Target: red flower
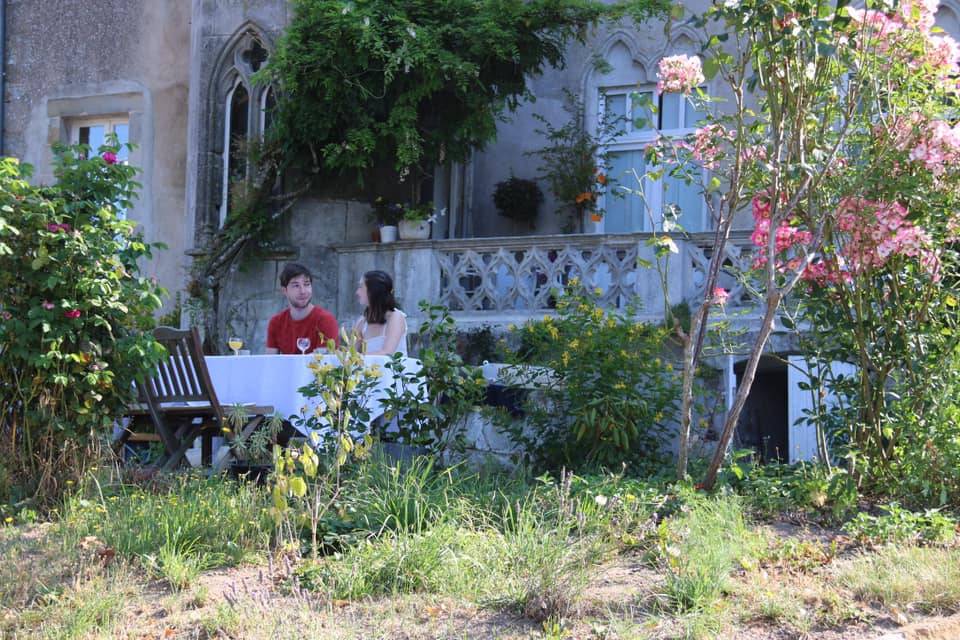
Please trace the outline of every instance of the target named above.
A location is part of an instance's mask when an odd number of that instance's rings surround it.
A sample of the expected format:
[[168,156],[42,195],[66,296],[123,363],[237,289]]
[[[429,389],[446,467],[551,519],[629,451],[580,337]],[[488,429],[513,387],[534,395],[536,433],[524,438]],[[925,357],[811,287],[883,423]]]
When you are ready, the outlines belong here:
[[118,160],[117,156],[114,152],[107,151],[102,154],[102,158],[106,164],[111,165],[116,164]]
[[65,312],[64,316],[69,319],[78,319],[81,315],[81,310],[77,309],[73,309]]

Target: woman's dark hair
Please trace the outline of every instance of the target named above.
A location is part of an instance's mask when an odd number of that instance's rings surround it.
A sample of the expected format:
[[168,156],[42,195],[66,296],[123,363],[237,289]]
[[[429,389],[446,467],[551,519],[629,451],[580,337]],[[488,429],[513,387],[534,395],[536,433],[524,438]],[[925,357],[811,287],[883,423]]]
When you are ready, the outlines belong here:
[[299,263],[291,262],[286,264],[280,275],[280,281],[281,287],[286,287],[293,278],[303,275],[312,282],[312,275],[307,267]]
[[389,274],[381,270],[373,270],[364,273],[363,278],[367,291],[368,305],[364,312],[364,318],[368,324],[386,324],[386,313],[399,308],[393,292],[393,281]]

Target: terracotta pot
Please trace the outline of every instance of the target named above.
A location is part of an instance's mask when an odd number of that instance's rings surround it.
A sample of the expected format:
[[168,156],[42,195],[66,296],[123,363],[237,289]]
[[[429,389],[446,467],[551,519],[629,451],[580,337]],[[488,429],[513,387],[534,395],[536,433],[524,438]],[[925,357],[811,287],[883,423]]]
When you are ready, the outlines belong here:
[[601,222],[603,217],[601,214],[595,213],[591,213],[590,216],[591,221],[597,223]]
[[380,228],[380,243],[392,243],[397,240],[398,232],[398,227],[391,225],[385,225]]
[[425,240],[430,238],[430,223],[425,220],[419,221],[401,220],[399,223],[399,238],[402,240]]

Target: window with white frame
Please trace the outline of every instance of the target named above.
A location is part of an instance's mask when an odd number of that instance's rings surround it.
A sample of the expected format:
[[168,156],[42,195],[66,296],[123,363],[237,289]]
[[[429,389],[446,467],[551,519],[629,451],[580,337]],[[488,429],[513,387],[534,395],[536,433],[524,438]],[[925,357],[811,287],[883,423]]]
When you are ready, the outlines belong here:
[[96,154],[101,146],[107,143],[110,135],[115,135],[120,146],[117,156],[119,161],[124,162],[129,161],[127,145],[129,141],[129,118],[125,116],[106,116],[70,119],[69,124],[70,143],[88,145],[91,153]]
[[[125,164],[129,162],[129,119],[127,115],[121,116],[105,116],[76,118],[70,119],[68,123],[70,143],[74,145],[80,144],[89,146],[89,154],[96,155],[101,146],[114,143],[110,136],[115,136],[119,148],[116,154],[118,162]],[[127,209],[118,202],[116,208],[116,216],[121,219],[127,219]]]
[[[613,189],[619,188],[623,197],[607,195],[602,205],[606,213],[597,225],[597,231],[612,233],[652,231],[652,226],[661,229],[664,209],[672,205],[679,213],[677,221],[686,231],[694,232],[706,229],[706,208],[700,185],[695,181],[689,185],[680,177],[669,176],[670,167],[664,167],[663,176],[655,180],[643,177],[647,172],[644,156],[645,147],[659,136],[682,137],[692,133],[704,117],[688,97],[674,93],[657,94],[653,86],[643,87],[608,87],[600,89],[598,117],[621,121],[623,133],[608,145],[610,176],[615,182]],[[644,192],[645,200],[634,193],[625,193],[625,189]],[[657,105],[656,113],[648,105]]]

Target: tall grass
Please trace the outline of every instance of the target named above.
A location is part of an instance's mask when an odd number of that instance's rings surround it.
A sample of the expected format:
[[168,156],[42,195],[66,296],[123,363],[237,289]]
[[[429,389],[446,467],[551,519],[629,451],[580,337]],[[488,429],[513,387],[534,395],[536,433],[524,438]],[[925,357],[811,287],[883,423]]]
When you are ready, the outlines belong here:
[[425,459],[403,466],[385,464],[381,461],[368,464],[348,484],[344,504],[355,512],[354,519],[372,533],[335,556],[301,568],[300,577],[306,587],[320,590],[339,600],[419,592],[461,597],[483,604],[513,607],[538,621],[573,611],[594,563],[619,540],[615,525],[633,528],[632,522],[649,518],[648,505],[630,493],[631,500],[611,496],[598,500],[581,478],[577,492],[570,476],[559,483],[543,478],[531,486],[527,478],[468,473],[459,469],[435,471]]
[[71,548],[86,536],[94,536],[120,554],[148,558],[190,556],[198,558],[199,566],[208,567],[238,564],[268,550],[272,526],[266,515],[266,494],[255,486],[214,478],[201,478],[193,476],[175,476],[166,485],[152,489],[129,485],[103,486],[92,479],[86,489],[66,498],[58,527],[65,546]]
[[960,611],[960,549],[949,549],[929,547],[902,547],[886,546],[877,553],[856,558],[839,571],[840,582],[862,600],[878,603],[886,607],[915,608],[927,613],[939,613]]
[[744,519],[742,506],[737,496],[727,495],[709,499],[693,498],[681,513],[661,525],[659,551],[666,568],[665,596],[670,608],[679,613],[706,609],[719,600],[725,589],[729,573],[740,563],[759,552],[762,539],[748,528]]

